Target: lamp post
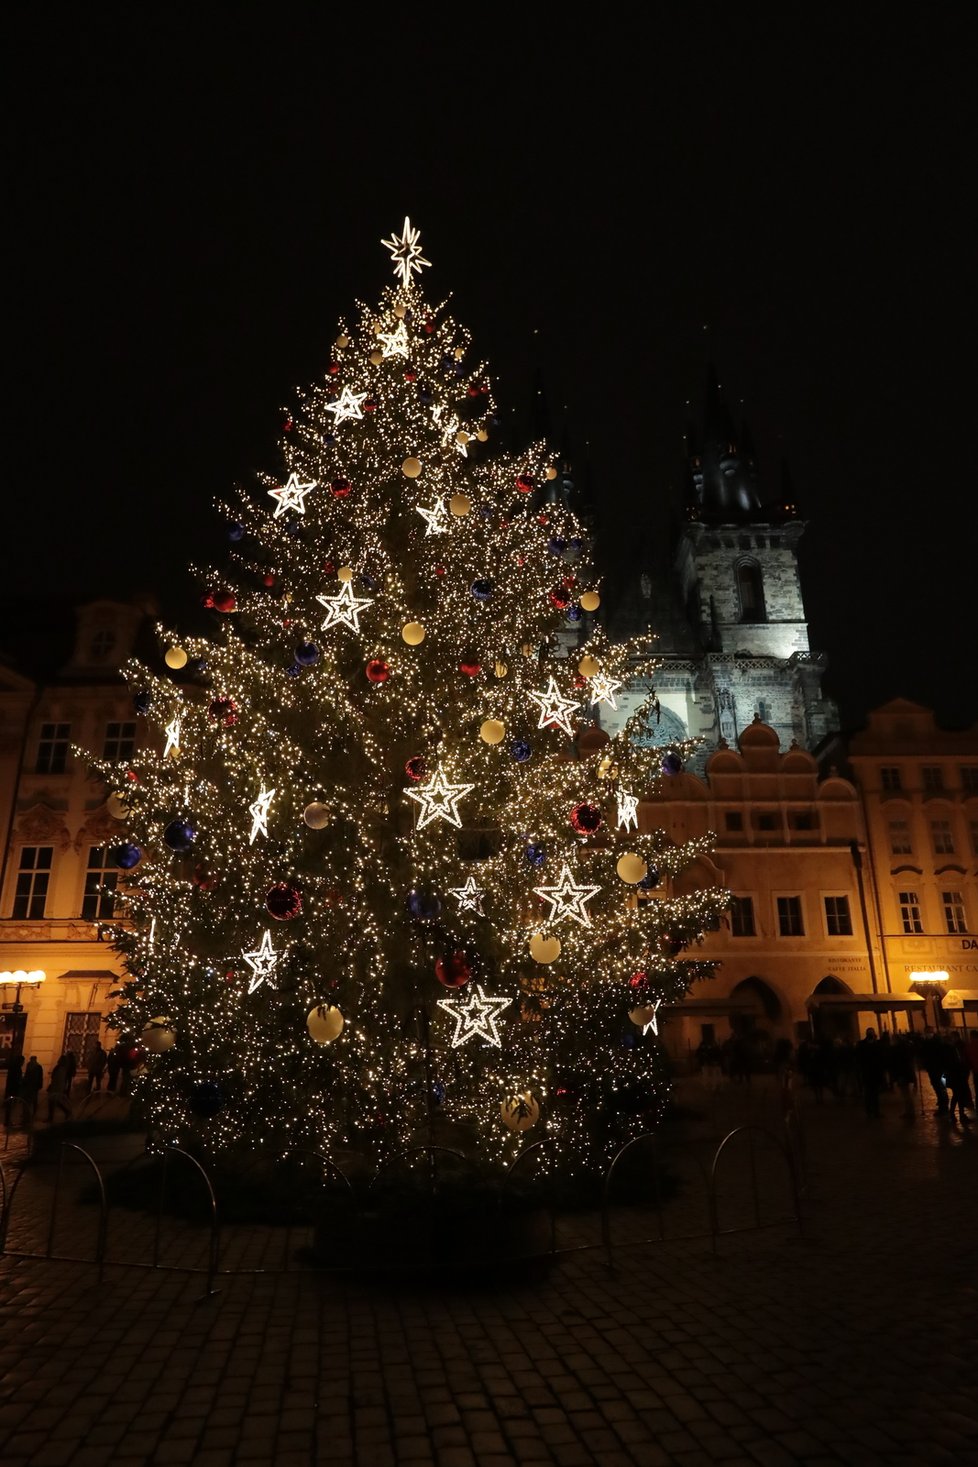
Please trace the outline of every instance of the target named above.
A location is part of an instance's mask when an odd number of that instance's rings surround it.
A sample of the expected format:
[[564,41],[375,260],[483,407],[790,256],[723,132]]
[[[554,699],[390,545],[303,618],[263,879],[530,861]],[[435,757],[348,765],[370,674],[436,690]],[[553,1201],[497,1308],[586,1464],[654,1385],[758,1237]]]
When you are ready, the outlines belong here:
[[45,979],[45,972],[38,970],[32,971],[17,970],[0,972],[0,986],[16,988],[13,1001],[3,1002],[0,1008],[11,1013],[13,1029],[11,1044],[11,1051],[15,1050],[19,1037],[23,1036],[18,1034],[20,1027],[18,1021],[25,1012],[25,1005],[20,1001],[23,987],[38,987]]
[[947,991],[949,980],[949,973],[943,970],[911,971],[909,986],[911,991],[916,992],[925,998],[925,1025],[937,1031],[941,1026],[942,1011],[940,1005],[940,1000]]

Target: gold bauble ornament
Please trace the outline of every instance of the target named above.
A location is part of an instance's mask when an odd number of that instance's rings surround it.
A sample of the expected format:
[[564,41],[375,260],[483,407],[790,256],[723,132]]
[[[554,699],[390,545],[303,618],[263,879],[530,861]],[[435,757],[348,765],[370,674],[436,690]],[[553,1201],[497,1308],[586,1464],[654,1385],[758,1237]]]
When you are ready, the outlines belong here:
[[489,745],[495,745],[501,742],[505,736],[505,725],[498,719],[488,719],[481,724],[480,731],[480,738]]
[[627,852],[619,858],[616,867],[617,873],[621,880],[628,884],[636,884],[643,880],[647,874],[648,869],[646,863],[639,854]]
[[631,1022],[640,1027],[643,1027],[653,1021],[656,1017],[658,1010],[657,1006],[641,1006],[630,1010],[628,1016]]
[[126,803],[123,792],[116,791],[111,793],[106,802],[107,811],[112,818],[121,821],[128,819],[131,812],[129,807]]
[[593,612],[597,610],[600,605],[600,595],[594,591],[587,591],[580,596],[580,605],[583,610],[587,612]]
[[341,582],[348,582],[352,581],[354,572],[352,567],[348,566],[342,566],[337,572],[337,579]]
[[455,349],[455,356],[456,360],[462,360],[464,356],[464,348],[460,346]]
[[508,664],[498,659],[494,664],[494,674],[497,679],[501,679],[506,677],[508,673]]
[[404,476],[410,479],[414,479],[418,477],[422,470],[421,462],[417,457],[409,456],[402,462],[402,472]]
[[551,465],[546,468],[545,477],[549,482],[557,478],[557,469]]
[[142,1030],[140,1041],[143,1047],[151,1053],[162,1053],[174,1046],[176,1037],[174,1031],[170,1025],[170,1020],[163,1016],[157,1016]]
[[375,366],[379,366],[384,360],[383,352],[379,350],[375,350],[369,354],[369,362]]
[[303,814],[303,821],[309,828],[317,830],[325,828],[331,821],[331,810],[324,802],[314,801],[305,807]]
[[476,434],[476,437],[479,442],[484,442],[488,441],[489,435],[487,430],[483,429],[479,429]]
[[460,430],[456,435],[456,442],[463,445],[467,443],[469,440],[470,435],[464,430]]
[[549,964],[557,960],[561,951],[561,941],[555,936],[548,936],[542,933],[535,933],[529,940],[529,951],[534,960],[542,964]]
[[500,1106],[502,1120],[511,1131],[521,1132],[528,1130],[539,1121],[540,1111],[539,1104],[529,1091],[505,1097]]
[[406,314],[406,307],[402,304],[396,304],[393,309],[393,315],[398,319],[403,319]]
[[450,498],[449,505],[450,512],[457,517],[463,517],[468,515],[471,510],[471,502],[465,494],[457,493]]
[[342,334],[336,338],[335,344],[338,349],[343,349],[349,345],[349,336]]
[[173,670],[178,670],[183,668],[187,663],[188,659],[188,655],[184,649],[178,646],[169,647],[164,655],[164,660],[166,665]]
[[332,1042],[339,1036],[344,1026],[344,1018],[339,1009],[331,1005],[320,1005],[311,1009],[307,1017],[307,1029],[312,1039],[319,1044],[327,1044]]
[[585,655],[580,661],[578,665],[578,672],[583,677],[592,677],[598,674],[601,669],[601,665],[597,658],[590,655]]
[[425,628],[420,622],[410,622],[402,628],[402,637],[405,643],[410,646],[417,646],[424,640],[425,634]]

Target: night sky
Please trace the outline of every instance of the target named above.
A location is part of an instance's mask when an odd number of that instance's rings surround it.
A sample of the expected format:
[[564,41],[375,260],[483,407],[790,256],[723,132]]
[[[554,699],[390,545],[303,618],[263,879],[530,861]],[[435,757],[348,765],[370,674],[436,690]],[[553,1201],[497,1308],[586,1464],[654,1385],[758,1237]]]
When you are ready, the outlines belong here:
[[750,421],[766,491],[776,497],[785,460],[806,519],[803,564],[813,646],[829,655],[827,683],[848,728],[893,695],[929,703],[948,726],[976,721],[975,434],[974,21],[963,7],[861,7],[852,15],[789,7],[607,7],[576,20],[549,7],[404,9],[300,5],[20,7],[2,23],[8,59],[5,312],[8,350],[5,595],[34,598],[154,592],[170,615],[197,601],[187,562],[219,563],[226,540],[212,500],[260,468],[275,472],[282,404],[325,369],[338,318],[394,280],[382,240],[412,217],[432,265],[422,283],[430,301],[447,297],[494,377],[500,406],[518,422],[542,381],[554,428],[600,504],[601,549],[610,593],[634,568],[635,547],[661,553],[682,474],[687,401],[700,406],[708,363],[714,362],[735,415]]

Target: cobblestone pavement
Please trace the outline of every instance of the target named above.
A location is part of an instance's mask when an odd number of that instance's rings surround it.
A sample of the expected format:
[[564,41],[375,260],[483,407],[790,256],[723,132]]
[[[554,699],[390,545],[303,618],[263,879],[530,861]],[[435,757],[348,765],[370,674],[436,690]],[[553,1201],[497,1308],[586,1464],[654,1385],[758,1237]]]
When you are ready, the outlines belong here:
[[[93,1265],[9,1258],[0,1262],[0,1462],[6,1467],[231,1467],[235,1464],[481,1467],[553,1463],[563,1467],[723,1463],[726,1467],[978,1465],[978,1131],[921,1114],[904,1121],[895,1098],[886,1095],[882,1120],[869,1120],[854,1103],[805,1107],[805,1236],[785,1226],[721,1237],[715,1257],[707,1237],[621,1248],[609,1273],[594,1217],[561,1224],[558,1260],[476,1282],[421,1286],[308,1273],[220,1276],[217,1296],[202,1300],[201,1276],[109,1265],[100,1286]],[[756,1089],[719,1095],[715,1116],[685,1122],[686,1159],[741,1119],[776,1123],[775,1097]],[[635,1238],[639,1223],[630,1209],[615,1216],[616,1237]],[[72,1228],[55,1250],[92,1248]],[[688,1085],[684,1099],[705,1103]]]

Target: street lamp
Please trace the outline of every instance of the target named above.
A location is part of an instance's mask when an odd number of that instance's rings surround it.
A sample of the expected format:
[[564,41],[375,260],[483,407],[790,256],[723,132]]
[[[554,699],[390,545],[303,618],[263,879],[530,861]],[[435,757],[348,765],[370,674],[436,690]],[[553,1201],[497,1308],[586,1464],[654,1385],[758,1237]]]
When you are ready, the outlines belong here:
[[10,1010],[15,1016],[24,1012],[24,1006],[21,1002],[21,991],[24,986],[36,986],[45,980],[46,974],[40,970],[29,971],[21,970],[0,972],[0,985],[16,987],[15,999],[11,1002],[3,1002],[0,1006],[4,1010]]
[[925,1020],[935,1031],[940,1028],[940,1000],[947,991],[950,975],[944,970],[912,971],[909,976],[910,989],[919,993],[925,998]]

